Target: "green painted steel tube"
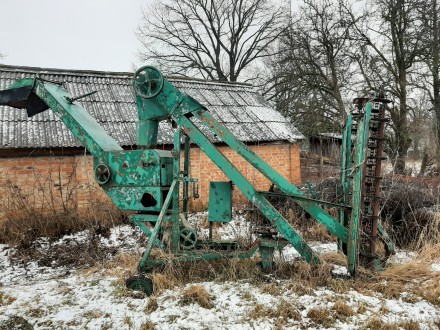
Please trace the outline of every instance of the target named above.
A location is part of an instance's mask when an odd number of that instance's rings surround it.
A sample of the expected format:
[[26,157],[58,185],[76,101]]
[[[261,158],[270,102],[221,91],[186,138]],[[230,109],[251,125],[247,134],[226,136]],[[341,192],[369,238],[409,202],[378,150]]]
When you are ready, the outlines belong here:
[[36,94],[55,112],[59,114],[61,119],[80,142],[90,153],[96,157],[100,157],[107,151],[114,151],[123,150],[115,140],[107,134],[101,126],[83,107],[76,103],[70,104],[66,98],[71,96],[63,88],[57,85],[37,80],[35,87]]
[[[351,153],[352,119],[351,113],[347,118],[347,122],[344,128],[343,133],[342,139],[341,160],[341,169],[340,182],[342,187],[343,195],[343,205],[349,205],[350,201],[350,179]],[[344,227],[348,227],[348,222],[350,211],[342,209],[339,212],[339,221]],[[342,251],[346,250],[346,243],[339,239],[338,240],[338,251]]]
[[146,261],[149,257],[153,246],[154,245],[158,235],[161,226],[166,212],[173,196],[174,191],[177,183],[177,180],[173,180],[172,185],[171,183],[170,189],[165,200],[160,213],[156,222],[153,230],[150,237],[145,251],[139,264],[140,268],[144,266]]
[[[141,229],[143,233],[150,237],[152,236],[152,233],[150,229],[139,219],[130,217],[130,220],[137,226]],[[163,246],[161,242],[156,238],[154,241],[154,244],[158,246],[163,250]]]
[[174,158],[173,163],[173,176],[176,183],[174,188],[172,192],[172,214],[171,241],[171,251],[176,254],[179,249],[180,241],[180,230],[179,219],[180,207],[179,194],[180,180],[179,182],[180,174],[180,160],[181,142],[181,138],[182,134],[179,128],[174,134],[174,145],[173,154]]
[[[242,192],[267,218],[287,240],[291,243],[304,259],[310,263],[315,264],[319,264],[319,257],[307,244],[302,238],[279,213],[268,200],[258,193],[252,185],[238,170],[206,137],[187,117],[183,116],[177,119],[177,123],[181,126],[183,130],[204,152],[225,174]],[[224,132],[225,135],[232,134],[229,132]]]
[[[203,124],[213,132],[224,142],[245,159],[269,180],[277,185],[278,188],[286,194],[301,197],[305,197],[304,193],[277,172],[264,161],[255,153],[248,148],[231,133],[227,128],[222,125],[207,111],[200,110],[193,113]],[[316,202],[296,200],[295,202],[319,222],[324,225],[327,229],[344,242],[347,242],[347,229],[343,226],[328,213],[315,203]]]
[[[184,160],[183,175],[184,177],[188,177],[189,175],[190,161],[190,141],[189,137],[185,135],[184,138]],[[186,218],[188,214],[189,189],[189,182],[184,180],[183,185],[183,213],[184,211]]]
[[347,245],[347,254],[348,270],[350,274],[355,275],[358,261],[359,241],[359,229],[361,218],[361,210],[362,186],[363,173],[364,171],[366,156],[366,147],[368,142],[370,118],[371,114],[372,105],[369,101],[365,107],[365,113],[363,117],[358,120],[358,125],[355,160],[354,174],[352,196],[352,203],[353,208],[352,210],[349,228],[349,235]]
[[[95,118],[90,115],[82,106],[77,103],[70,103],[74,98],[64,89],[60,86],[52,83],[46,82],[36,79],[23,79],[16,82],[11,86],[10,90],[16,88],[27,87],[32,88],[32,92],[51,109],[56,112],[62,121],[87,150],[96,157],[101,157],[106,151],[116,151],[123,150],[119,145],[112,137],[108,135]],[[27,101],[23,101],[23,107],[25,107]]]

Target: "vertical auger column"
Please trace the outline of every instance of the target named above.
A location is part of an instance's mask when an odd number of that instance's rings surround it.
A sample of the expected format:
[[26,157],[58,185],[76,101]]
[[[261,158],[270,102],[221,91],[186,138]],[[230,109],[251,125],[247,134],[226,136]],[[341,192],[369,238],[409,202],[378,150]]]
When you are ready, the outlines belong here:
[[[349,236],[347,253],[348,257],[348,266],[350,273],[354,274],[358,262],[365,267],[378,270],[390,254],[390,242],[387,241],[387,237],[379,223],[380,211],[381,172],[382,160],[387,159],[383,155],[384,130],[386,121],[385,114],[385,106],[389,101],[380,96],[371,100],[363,98],[355,99],[356,111],[352,113],[353,120],[351,133],[356,134],[356,141],[354,148],[352,168],[353,168],[352,185],[348,192],[344,188],[344,199],[351,194],[352,211],[349,223]],[[380,238],[384,241],[385,255],[380,258],[377,247]],[[344,181],[347,177],[341,174],[341,182],[345,188]],[[344,140],[346,150],[348,142]],[[345,155],[349,152],[345,150]]]
[[381,258],[377,255],[378,231],[378,222],[380,215],[380,196],[382,175],[381,177],[382,160],[387,159],[383,155],[383,149],[385,121],[385,103],[391,102],[383,98],[375,98],[372,102],[371,116],[369,126],[369,137],[367,141],[367,150],[363,182],[363,214],[361,228],[362,233],[361,240],[360,263],[369,268],[375,269],[379,269]]

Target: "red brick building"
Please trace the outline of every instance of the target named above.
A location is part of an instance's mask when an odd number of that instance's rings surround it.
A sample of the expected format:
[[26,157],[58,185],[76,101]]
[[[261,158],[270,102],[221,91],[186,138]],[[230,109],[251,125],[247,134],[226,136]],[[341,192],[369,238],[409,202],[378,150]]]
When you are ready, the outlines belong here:
[[[102,200],[102,193],[92,174],[92,158],[51,109],[28,119],[24,110],[0,106],[0,206],[0,220],[11,205],[56,211],[65,208],[75,208],[79,211],[87,210],[93,201]],[[169,78],[171,83],[206,106],[211,113],[240,139],[291,182],[300,182],[300,152],[298,142],[304,138],[283,116],[278,113],[250,85],[213,82],[193,79]],[[74,97],[96,90],[96,94],[81,100],[82,106],[90,112],[113,138],[125,149],[135,149],[137,111],[131,86],[132,74],[126,73],[48,69],[0,65],[0,90],[5,89],[12,83],[20,78],[37,76],[43,79],[62,84]],[[199,180],[199,199],[191,201],[193,208],[201,209],[207,207],[209,181],[227,180],[224,174],[195,146],[191,146],[191,176]],[[211,133],[205,133],[243,174],[260,189],[267,189],[269,185],[266,179],[227,146],[223,145]],[[158,148],[170,149],[172,143],[173,129],[169,123],[160,122]],[[238,203],[246,201],[237,190],[234,198]]]

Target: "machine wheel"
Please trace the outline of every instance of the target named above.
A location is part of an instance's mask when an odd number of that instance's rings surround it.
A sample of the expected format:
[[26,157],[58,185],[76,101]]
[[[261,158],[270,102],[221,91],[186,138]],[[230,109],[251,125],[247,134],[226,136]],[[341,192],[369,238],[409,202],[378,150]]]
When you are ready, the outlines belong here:
[[151,66],[143,66],[135,72],[134,76],[133,85],[134,90],[137,95],[147,99],[152,98],[158,95],[162,90],[164,82],[163,76],[159,70]]
[[127,279],[126,282],[126,287],[131,290],[144,292],[147,296],[150,296],[153,292],[153,284],[152,280],[148,277],[141,275],[136,275],[138,276],[133,276]]
[[105,184],[106,183],[110,180],[111,176],[111,172],[108,166],[104,164],[100,164],[95,168],[94,172],[95,180],[101,185]]
[[192,229],[187,227],[185,227],[180,230],[180,244],[183,249],[192,249],[196,246],[197,240],[197,236],[196,232]]

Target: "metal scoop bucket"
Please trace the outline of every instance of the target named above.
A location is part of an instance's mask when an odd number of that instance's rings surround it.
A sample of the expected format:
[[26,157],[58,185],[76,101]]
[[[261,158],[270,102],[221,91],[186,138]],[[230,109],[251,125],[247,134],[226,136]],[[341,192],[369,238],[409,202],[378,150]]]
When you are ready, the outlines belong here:
[[26,86],[18,87],[14,87],[6,90],[0,91],[0,105],[4,105],[9,106],[16,108],[22,109],[26,109],[28,117],[31,117],[35,115],[48,109],[49,108],[44,101],[41,100],[39,96],[36,95],[33,84]]

